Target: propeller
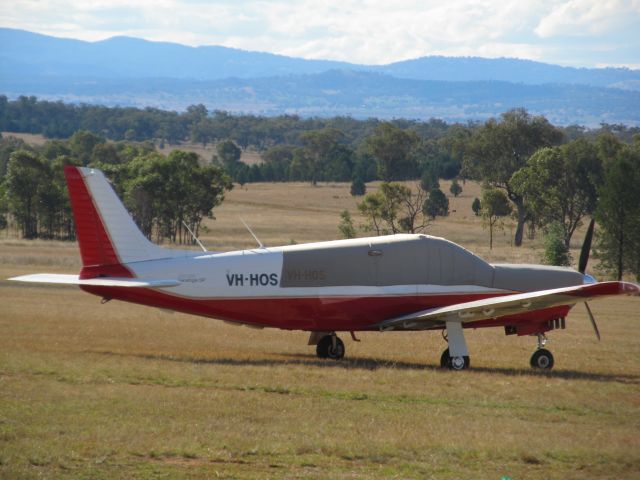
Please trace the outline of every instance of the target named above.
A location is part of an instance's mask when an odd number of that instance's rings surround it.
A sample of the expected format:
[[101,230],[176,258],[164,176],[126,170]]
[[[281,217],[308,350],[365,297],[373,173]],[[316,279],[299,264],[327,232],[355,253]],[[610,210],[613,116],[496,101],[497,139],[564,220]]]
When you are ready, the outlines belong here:
[[584,275],[586,270],[587,265],[589,258],[591,247],[594,229],[595,223],[595,219],[592,218],[589,224],[585,237],[581,250],[578,267],[578,271]]
[[[589,224],[581,250],[578,267],[578,271],[584,275],[584,283],[595,283],[595,279],[591,276],[585,273],[590,253],[595,223],[595,219],[592,218]],[[586,300],[584,303],[593,329],[598,340],[601,339],[595,318]]]
[[600,334],[595,319],[587,302],[584,302],[590,320],[595,333],[598,340],[601,340]]

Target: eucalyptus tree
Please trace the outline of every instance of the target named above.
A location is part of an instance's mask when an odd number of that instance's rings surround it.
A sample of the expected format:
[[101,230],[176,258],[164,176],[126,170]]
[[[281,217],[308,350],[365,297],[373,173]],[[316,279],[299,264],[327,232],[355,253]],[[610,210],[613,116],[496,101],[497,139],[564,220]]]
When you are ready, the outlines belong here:
[[493,232],[495,227],[502,218],[510,214],[512,209],[508,199],[504,191],[496,188],[488,188],[483,191],[481,203],[481,215],[485,221],[485,225],[489,227],[490,235],[490,249],[492,249],[493,243]]
[[517,221],[514,243],[517,247],[522,244],[524,225],[528,218],[524,197],[513,188],[512,175],[525,166],[530,156],[540,148],[560,144],[563,138],[563,132],[551,124],[542,116],[532,116],[525,110],[520,108],[503,113],[499,120],[491,119],[475,130],[465,151],[464,170],[465,176],[483,181],[492,187],[503,190],[516,207]]
[[598,198],[597,190],[602,182],[603,168],[595,146],[584,139],[579,139],[564,145],[540,149],[531,156],[526,166],[514,174],[510,182],[513,191],[522,197],[527,208],[542,225],[558,224],[562,231],[563,242],[567,248],[575,231],[582,223],[583,218],[594,213]]
[[378,162],[378,176],[386,182],[397,180],[403,180],[416,177],[417,172],[417,164],[415,155],[412,154],[414,149],[419,143],[419,137],[413,130],[404,130],[396,126],[389,122],[383,122],[376,127],[374,134],[366,139],[366,144],[367,150]]
[[619,281],[625,272],[633,273],[640,281],[640,191],[637,187],[640,183],[640,148],[624,147],[613,159],[609,160],[605,173],[604,182],[599,191],[600,197],[596,217],[599,228],[596,245],[596,254],[605,270],[613,271]]

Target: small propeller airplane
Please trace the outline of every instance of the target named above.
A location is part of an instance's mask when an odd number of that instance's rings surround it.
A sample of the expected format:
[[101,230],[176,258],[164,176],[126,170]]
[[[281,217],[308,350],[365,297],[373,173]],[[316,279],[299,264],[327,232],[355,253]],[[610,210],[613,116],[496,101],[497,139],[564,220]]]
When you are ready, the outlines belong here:
[[260,328],[269,327],[310,332],[308,345],[315,345],[318,358],[341,359],[345,353],[345,345],[335,332],[349,332],[355,341],[357,331],[404,331],[441,330],[449,346],[441,355],[441,366],[455,370],[467,369],[471,363],[463,329],[472,328],[503,327],[507,335],[535,335],[539,343],[529,362],[533,368],[552,369],[555,357],[545,347],[547,331],[565,328],[567,313],[578,303],[584,303],[598,340],[600,335],[587,301],[596,298],[618,295],[640,295],[640,286],[626,282],[599,282],[585,273],[594,226],[591,221],[582,249],[578,271],[567,268],[534,265],[490,264],[464,248],[445,239],[421,234],[404,234],[303,244],[225,252],[201,252],[163,248],[150,242],[140,231],[100,170],[66,165],[65,174],[72,206],[83,267],[78,275],[54,274],[34,274],[15,277],[9,280],[77,285],[83,290],[103,298],[103,302],[114,299],[204,316]]

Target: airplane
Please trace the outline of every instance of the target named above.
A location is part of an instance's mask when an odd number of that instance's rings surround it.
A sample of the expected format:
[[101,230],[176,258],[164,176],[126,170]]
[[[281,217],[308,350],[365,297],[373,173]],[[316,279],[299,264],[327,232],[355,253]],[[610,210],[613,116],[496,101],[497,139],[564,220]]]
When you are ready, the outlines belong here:
[[226,252],[204,252],[163,248],[151,242],[139,229],[101,171],[93,168],[66,166],[64,170],[74,217],[82,264],[79,275],[55,274],[34,274],[15,277],[9,280],[77,285],[84,291],[102,297],[103,304],[113,299],[214,318],[259,328],[269,327],[310,332],[308,345],[315,345],[317,357],[339,360],[345,355],[345,345],[336,332],[350,332],[353,340],[358,341],[355,332],[441,330],[448,345],[440,357],[440,366],[462,371],[471,365],[464,330],[470,328],[503,327],[506,335],[531,335],[537,337],[537,347],[530,359],[531,368],[552,369],[555,357],[545,348],[547,331],[566,328],[566,315],[576,303],[584,302],[598,340],[600,335],[587,301],[596,298],[621,295],[640,295],[640,286],[629,282],[599,282],[585,273],[594,225],[589,225],[577,271],[569,268],[536,265],[490,264],[466,249],[446,239],[422,234],[401,234],[272,247],[266,247]]

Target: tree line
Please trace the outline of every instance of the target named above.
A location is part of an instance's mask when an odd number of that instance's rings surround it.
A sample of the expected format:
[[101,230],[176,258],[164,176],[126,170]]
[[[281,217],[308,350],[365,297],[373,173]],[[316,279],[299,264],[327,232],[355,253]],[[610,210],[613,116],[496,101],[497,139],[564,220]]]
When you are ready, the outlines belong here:
[[[12,102],[0,96],[0,127],[9,130],[53,134],[47,125],[82,127],[65,140],[50,140],[38,151],[5,138],[0,145],[0,176],[2,180],[4,220],[14,218],[26,237],[66,238],[70,231],[64,208],[47,211],[44,205],[64,205],[53,187],[19,186],[17,164],[24,164],[54,186],[59,179],[55,173],[63,161],[101,166],[113,179],[116,187],[147,235],[184,242],[183,220],[199,227],[206,206],[215,206],[232,181],[241,184],[257,181],[350,181],[353,195],[364,195],[358,210],[367,218],[367,230],[377,234],[422,231],[433,217],[448,213],[448,200],[439,187],[438,179],[479,180],[484,186],[483,198],[474,203],[474,211],[484,217],[491,232],[501,217],[512,214],[516,223],[514,244],[520,247],[526,234],[532,237],[537,230],[558,232],[567,248],[575,231],[587,217],[596,217],[600,226],[599,251],[604,263],[619,275],[626,271],[640,271],[638,197],[630,182],[637,182],[640,129],[604,124],[594,131],[575,126],[560,128],[519,108],[483,122],[451,125],[439,120],[397,120],[390,122],[346,118],[304,119],[294,116],[273,117],[233,116],[223,112],[209,112],[200,104],[180,113],[151,109],[111,108],[40,101],[32,97],[21,97]],[[150,207],[156,195],[171,198],[152,177],[167,180],[187,169],[206,169],[212,183],[224,186],[199,207],[174,205],[171,214],[159,202]],[[199,163],[195,155],[182,152],[162,157],[146,139],[161,143],[183,141],[216,142],[216,155]],[[260,151],[263,162],[250,166],[240,161],[242,151],[250,146]],[[39,197],[18,202],[13,196],[17,190],[38,192]],[[384,187],[367,196],[366,182],[382,179]],[[415,189],[397,182],[415,179]],[[610,210],[616,207],[623,209],[614,215]],[[39,162],[25,157],[25,150]]]
[[225,193],[233,187],[230,177],[218,165],[202,165],[196,153],[175,150],[167,156],[158,153],[151,144],[107,143],[90,132],[79,131],[68,140],[50,141],[40,148],[27,145],[15,138],[1,139],[0,147],[0,227],[7,227],[10,219],[24,239],[38,238],[70,240],[75,238],[72,213],[63,172],[64,165],[92,166],[103,170],[144,234],[149,238],[159,242],[166,240],[176,243],[193,243],[186,225],[197,235],[205,217],[212,217],[214,208],[223,201]]
[[[595,251],[605,269],[612,272],[620,279],[626,271],[640,277],[640,191],[637,187],[640,177],[640,135],[636,134],[628,144],[610,132],[603,132],[594,138],[583,136],[568,140],[564,131],[549,123],[543,116],[533,116],[522,109],[513,109],[470,130],[461,130],[450,146],[450,154],[460,161],[459,177],[480,181],[483,186],[482,200],[474,201],[474,212],[483,216],[490,230],[491,246],[494,227],[500,218],[512,214],[516,223],[514,244],[520,247],[527,227],[532,237],[537,229],[558,234],[567,255],[572,236],[587,218],[596,218],[599,227]],[[415,156],[426,146],[416,135],[387,124],[379,127],[374,135],[365,142],[369,152],[377,161],[379,178],[384,180],[379,190],[365,196],[357,208],[367,221],[364,229],[381,233],[413,232],[423,230],[431,217],[448,214],[448,202],[437,184],[442,175],[434,162],[416,163],[416,159],[429,157]],[[355,233],[350,216],[343,211],[339,230],[348,236]],[[412,189],[394,181],[416,177],[421,170],[421,181]],[[451,193],[460,188],[456,181],[452,186]]]

